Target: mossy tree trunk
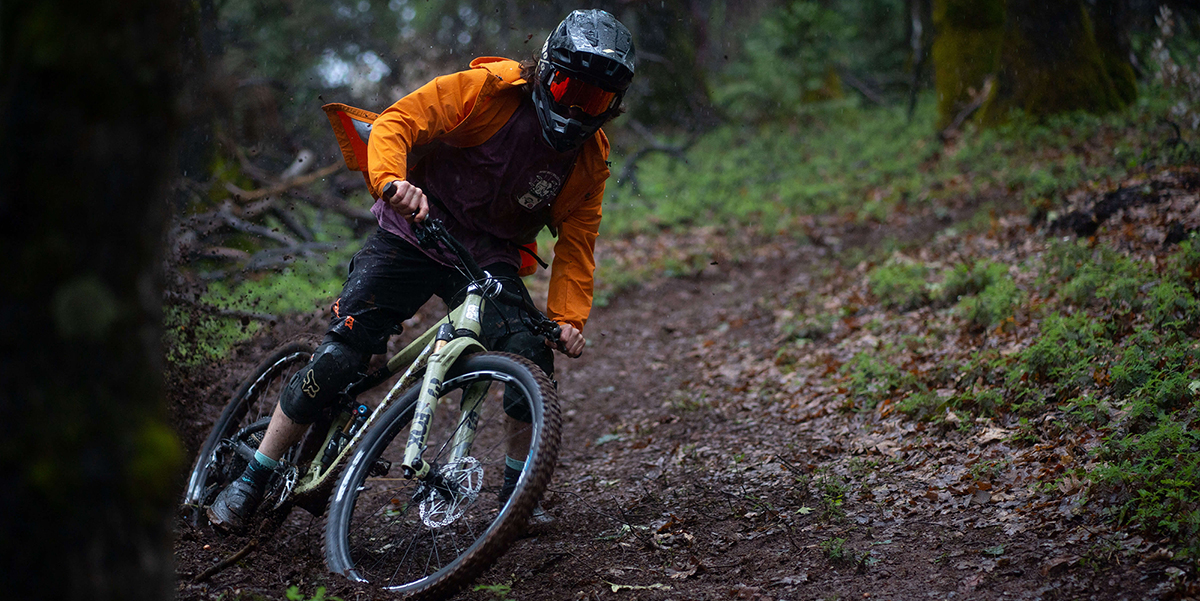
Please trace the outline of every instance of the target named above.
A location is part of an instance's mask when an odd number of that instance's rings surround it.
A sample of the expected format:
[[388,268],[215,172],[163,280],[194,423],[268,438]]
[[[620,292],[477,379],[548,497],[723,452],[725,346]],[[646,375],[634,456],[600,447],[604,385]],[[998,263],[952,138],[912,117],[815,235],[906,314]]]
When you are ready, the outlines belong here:
[[1095,29],[1082,0],[1007,0],[1009,13],[1006,26],[1000,78],[997,95],[985,109],[982,119],[986,124],[1006,120],[1011,109],[1019,109],[1029,115],[1040,116],[1080,110],[1102,113],[1120,109],[1128,104],[1113,80],[1095,36]]
[[1131,104],[1137,97],[1137,76],[1130,59],[1131,49],[1127,31],[1128,25],[1133,16],[1127,0],[1096,0],[1092,9],[1095,37],[1105,68],[1115,87],[1118,95],[1125,105]]
[[979,113],[982,122],[992,124],[1004,121],[1015,108],[1035,117],[1078,110],[1102,113],[1123,108],[1136,98],[1136,84],[1123,35],[1123,0],[1097,0],[1093,20],[1082,0],[934,0],[935,41],[932,49],[941,126],[951,122],[982,88],[987,77],[996,76],[996,86]]
[[80,0],[28,0],[0,3],[0,67],[4,75],[0,139],[0,338],[5,352],[0,368],[0,557],[4,596],[14,599],[158,600],[174,597],[170,516],[177,499],[182,452],[166,420],[161,381],[159,272],[176,105],[180,8],[185,2],[153,0],[90,1]]
[[999,70],[1005,21],[1005,0],[933,0],[934,37],[932,53],[940,128],[953,121],[960,111],[970,104],[983,87],[985,79]]

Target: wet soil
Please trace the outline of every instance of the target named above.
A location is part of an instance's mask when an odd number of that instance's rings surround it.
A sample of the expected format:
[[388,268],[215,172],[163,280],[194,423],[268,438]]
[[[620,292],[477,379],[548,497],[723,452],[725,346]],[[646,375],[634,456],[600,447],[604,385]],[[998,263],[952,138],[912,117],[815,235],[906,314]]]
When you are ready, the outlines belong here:
[[[1179,565],[1133,534],[1114,531],[1070,505],[1032,492],[1033,485],[964,477],[970,466],[1020,460],[1022,450],[993,430],[944,428],[887,415],[841,411],[830,395],[813,393],[808,375],[791,375],[776,364],[781,338],[777,314],[785,299],[810,290],[833,261],[828,248],[792,239],[757,240],[741,260],[722,261],[685,278],[660,279],[626,291],[595,311],[587,329],[591,345],[580,360],[557,359],[564,424],[559,466],[542,504],[558,520],[522,539],[459,600],[898,599],[1130,599],[1179,598]],[[324,568],[321,547],[323,520],[297,509],[272,537],[224,536],[180,518],[176,548],[179,599],[283,598],[293,584],[308,598],[320,587],[345,600],[385,599],[389,596],[349,586]],[[320,332],[324,317],[314,314],[279,324],[240,349],[227,364],[172,377],[172,404],[184,442],[194,451],[236,380],[275,345],[302,332]],[[192,581],[210,567],[254,541],[258,544],[247,557],[198,584]],[[837,336],[815,341],[812,353],[836,350]]]

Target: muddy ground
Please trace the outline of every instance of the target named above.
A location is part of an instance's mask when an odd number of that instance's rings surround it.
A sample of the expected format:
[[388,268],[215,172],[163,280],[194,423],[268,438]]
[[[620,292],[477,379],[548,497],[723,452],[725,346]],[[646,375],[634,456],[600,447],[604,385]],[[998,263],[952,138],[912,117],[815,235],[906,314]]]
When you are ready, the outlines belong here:
[[[557,523],[520,541],[477,582],[489,588],[463,592],[461,600],[908,599],[1128,599],[1181,598],[1187,573],[1152,541],[1114,530],[1072,505],[1068,493],[1050,495],[1015,469],[983,475],[977,466],[1022,465],[1029,450],[1008,439],[1004,422],[970,429],[940,427],[887,414],[843,412],[830,394],[817,394],[807,386],[819,375],[781,369],[776,362],[780,344],[779,313],[787,298],[809,291],[832,260],[825,245],[785,239],[761,240],[741,261],[722,260],[689,277],[656,280],[622,293],[595,310],[586,330],[591,344],[581,360],[557,359],[565,430],[560,460],[544,504]],[[198,584],[194,577],[250,543],[249,537],[223,536],[180,519],[176,550],[179,599],[283,598],[292,584],[309,599],[321,587],[346,601],[389,597],[350,586],[324,570],[321,545],[322,521],[296,509],[282,528],[243,560]],[[323,318],[315,313],[279,325],[242,347],[227,365],[174,377],[171,400],[185,443],[195,449],[238,376],[277,342],[303,331],[320,331]],[[841,340],[837,331],[813,343],[812,352],[835,351]]]

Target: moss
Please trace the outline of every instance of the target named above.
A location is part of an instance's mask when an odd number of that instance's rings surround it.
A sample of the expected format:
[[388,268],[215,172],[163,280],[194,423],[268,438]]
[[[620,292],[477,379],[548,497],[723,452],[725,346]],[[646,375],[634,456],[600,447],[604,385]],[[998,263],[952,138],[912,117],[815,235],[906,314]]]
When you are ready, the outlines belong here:
[[1096,40],[1092,22],[1081,0],[1062,0],[1047,4],[1023,0],[1010,0],[1011,20],[1005,30],[1002,61],[1001,87],[995,100],[985,107],[980,120],[986,124],[997,124],[1005,121],[1012,110],[1017,109],[1029,115],[1040,116],[1080,110],[1096,113],[1103,113],[1121,109],[1127,105],[1112,78]]
[[939,129],[949,123],[965,105],[972,100],[972,92],[980,90],[987,76],[997,72],[1000,68],[1001,46],[1004,36],[1004,0],[934,0],[934,26],[937,33],[932,48],[938,103]]

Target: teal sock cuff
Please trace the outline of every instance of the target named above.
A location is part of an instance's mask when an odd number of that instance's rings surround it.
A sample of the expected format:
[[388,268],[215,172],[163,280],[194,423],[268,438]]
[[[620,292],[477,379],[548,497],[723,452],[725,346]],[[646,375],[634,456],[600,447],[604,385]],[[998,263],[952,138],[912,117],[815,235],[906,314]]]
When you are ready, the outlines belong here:
[[279,464],[279,460],[272,459],[259,451],[256,451],[254,457],[255,461],[264,467],[272,469],[276,468]]
[[525,461],[517,460],[510,457],[506,455],[505,460],[505,466],[519,471],[523,469],[525,465]]

